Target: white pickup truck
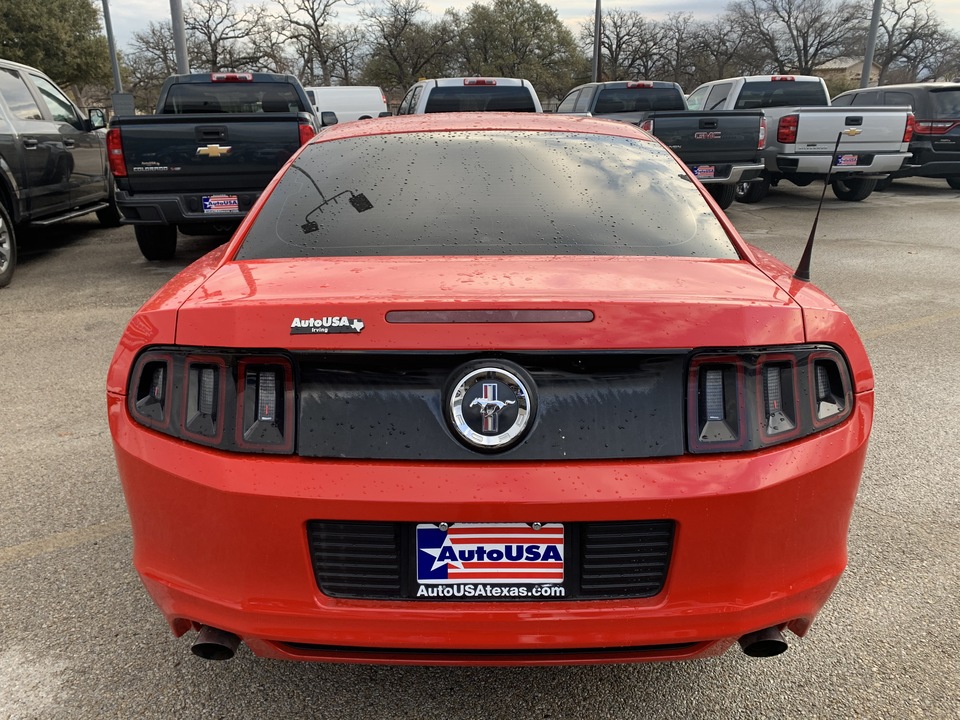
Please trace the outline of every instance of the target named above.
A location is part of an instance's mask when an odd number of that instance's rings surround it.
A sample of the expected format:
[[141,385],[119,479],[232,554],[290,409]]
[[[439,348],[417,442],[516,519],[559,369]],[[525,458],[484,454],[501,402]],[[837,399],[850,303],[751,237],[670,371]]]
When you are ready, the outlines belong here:
[[757,202],[765,197],[769,188],[785,179],[799,186],[805,186],[830,174],[832,190],[839,200],[861,201],[871,194],[878,180],[897,170],[910,155],[908,148],[913,129],[913,115],[909,107],[831,107],[827,86],[822,78],[799,75],[762,75],[736,77],[705,83],[694,90],[687,99],[690,110],[762,110],[766,118],[767,140],[763,156],[765,168],[759,179],[738,185],[735,199],[749,203]]

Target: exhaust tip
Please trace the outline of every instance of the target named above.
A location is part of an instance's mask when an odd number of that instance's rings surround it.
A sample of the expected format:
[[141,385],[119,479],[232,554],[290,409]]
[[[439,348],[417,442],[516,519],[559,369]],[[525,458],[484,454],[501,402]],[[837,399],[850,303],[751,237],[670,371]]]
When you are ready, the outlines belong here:
[[777,627],[771,627],[742,636],[738,641],[742,650],[747,656],[760,658],[776,656],[786,651],[788,646],[781,632]]
[[241,641],[239,637],[226,631],[204,625],[200,630],[198,637],[191,646],[191,650],[196,656],[206,660],[222,661],[232,659]]

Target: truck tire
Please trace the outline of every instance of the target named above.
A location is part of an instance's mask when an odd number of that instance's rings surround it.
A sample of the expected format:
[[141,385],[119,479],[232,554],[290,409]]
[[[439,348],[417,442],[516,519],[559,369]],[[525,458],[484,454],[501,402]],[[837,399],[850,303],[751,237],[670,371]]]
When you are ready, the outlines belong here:
[[877,181],[873,179],[845,178],[834,178],[831,182],[833,192],[838,199],[845,201],[860,201],[866,198],[874,191]]
[[177,239],[177,230],[175,225],[136,225],[134,229],[138,245],[143,255],[147,260],[156,261],[172,259],[175,254]]
[[109,190],[107,200],[109,206],[96,211],[96,215],[102,227],[112,228],[120,226],[122,217],[116,202],[116,187],[112,175],[109,178]]
[[10,284],[15,270],[17,258],[17,251],[14,227],[5,208],[0,203],[0,287],[4,287]]
[[951,189],[960,190],[960,177],[950,177],[945,179]]
[[728,209],[732,204],[735,198],[736,192],[736,185],[732,184],[712,184],[705,186],[720,208],[724,210]]
[[757,203],[765,198],[768,192],[770,185],[770,180],[766,177],[749,183],[738,183],[735,187],[735,199],[739,202],[749,204]]

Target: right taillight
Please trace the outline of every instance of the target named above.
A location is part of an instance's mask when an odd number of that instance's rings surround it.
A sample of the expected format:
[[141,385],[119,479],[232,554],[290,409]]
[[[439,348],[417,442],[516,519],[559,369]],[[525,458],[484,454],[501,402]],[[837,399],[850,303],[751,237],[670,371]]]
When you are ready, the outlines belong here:
[[753,350],[742,352],[698,353],[692,359],[689,367],[687,408],[688,446],[691,452],[706,453],[754,450],[789,441],[840,423],[848,417],[852,409],[852,390],[845,360],[835,349],[818,346],[802,346],[794,348]]
[[107,131],[106,144],[109,168],[114,177],[127,177],[125,160],[124,161],[120,128],[113,128]]
[[798,131],[799,115],[795,114],[790,114],[780,118],[777,131],[777,142],[783,144],[792,144],[796,143]]

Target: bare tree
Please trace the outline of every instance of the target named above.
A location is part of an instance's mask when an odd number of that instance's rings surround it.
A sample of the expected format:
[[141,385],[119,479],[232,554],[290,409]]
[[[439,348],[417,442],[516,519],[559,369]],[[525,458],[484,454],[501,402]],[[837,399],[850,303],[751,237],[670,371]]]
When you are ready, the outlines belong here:
[[304,57],[307,62],[306,74],[315,85],[331,85],[334,79],[334,67],[340,64],[343,57],[355,55],[357,47],[353,33],[344,33],[334,22],[338,15],[338,6],[350,6],[356,4],[351,0],[278,0],[284,19],[288,26],[287,36],[298,44],[305,53]]
[[709,22],[702,22],[696,25],[691,54],[696,68],[689,87],[693,88],[705,82],[723,78],[759,72],[750,61],[744,61],[750,54],[750,42],[728,15],[722,15]]
[[841,55],[858,27],[859,7],[849,0],[737,0],[730,4],[728,12],[732,20],[767,53],[772,70],[779,73],[796,72],[810,75],[817,66]]
[[364,72],[367,81],[389,90],[403,91],[422,77],[429,76],[437,77],[445,75],[452,59],[454,47],[454,23],[450,15],[434,21],[425,14],[425,7],[420,0],[383,0],[380,4],[366,9],[361,12],[370,33],[371,55]]
[[664,70],[661,79],[675,82],[683,86],[691,87],[690,83],[696,74],[696,67],[693,61],[693,51],[697,38],[697,25],[691,13],[672,13],[660,25],[662,32],[664,52]]
[[252,65],[258,65],[260,59],[254,54],[247,40],[253,29],[263,22],[266,12],[262,6],[246,6],[239,12],[232,0],[193,0],[184,13],[186,31],[191,34],[201,53],[200,63],[192,67],[211,71],[234,70],[246,70]]
[[[616,8],[603,12],[601,19],[600,48],[600,76],[605,80],[658,79],[659,69],[664,66],[664,29],[657,23],[646,18],[637,11],[627,11]],[[591,20],[580,26],[580,44],[585,50],[589,48],[591,55],[594,41],[594,25]]]

